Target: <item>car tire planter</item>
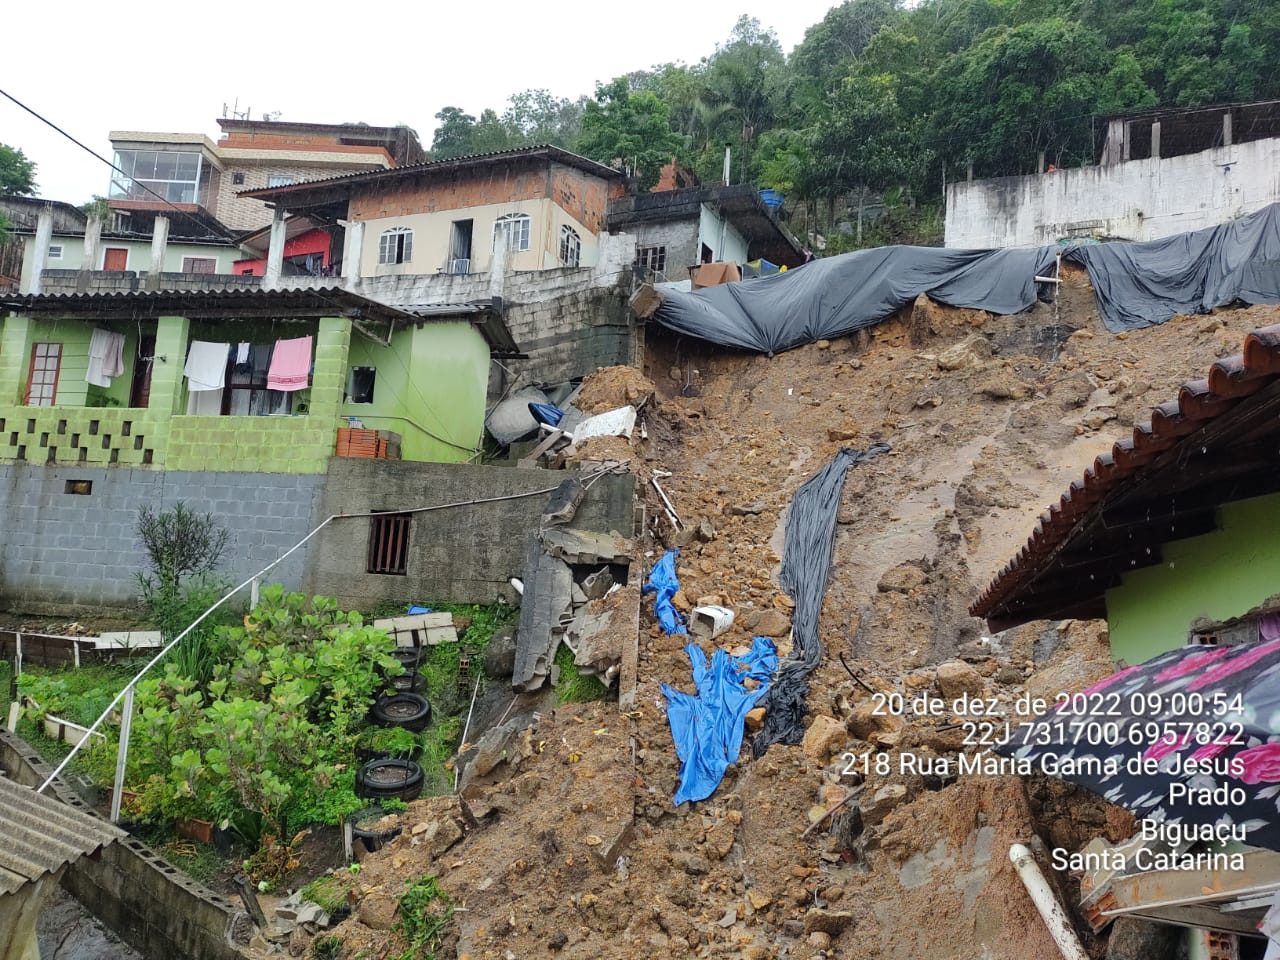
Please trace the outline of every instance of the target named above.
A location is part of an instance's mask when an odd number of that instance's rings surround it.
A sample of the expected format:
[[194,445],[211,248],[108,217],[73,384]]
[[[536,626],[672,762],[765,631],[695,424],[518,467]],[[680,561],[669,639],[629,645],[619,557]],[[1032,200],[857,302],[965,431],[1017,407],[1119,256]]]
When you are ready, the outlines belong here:
[[352,837],[361,841],[369,853],[376,852],[387,842],[394,839],[402,833],[403,827],[398,824],[386,830],[377,830],[369,829],[361,824],[370,825],[385,817],[385,812],[375,806],[358,812],[349,818],[352,828]]
[[418,760],[422,752],[422,747],[419,743],[407,752],[396,752],[388,750],[382,750],[366,747],[357,747],[355,751],[357,760],[362,764],[383,759],[393,759]]
[[381,725],[402,727],[414,732],[419,732],[427,726],[431,718],[431,707],[426,697],[412,692],[403,692],[379,698],[373,705],[372,714],[375,720]]
[[374,799],[399,799],[407,802],[416,799],[422,793],[424,780],[422,768],[414,761],[396,759],[382,759],[368,762],[357,771],[355,793],[360,797]]
[[426,687],[426,678],[412,668],[407,668],[407,672],[390,679],[391,686],[398,692],[422,693]]

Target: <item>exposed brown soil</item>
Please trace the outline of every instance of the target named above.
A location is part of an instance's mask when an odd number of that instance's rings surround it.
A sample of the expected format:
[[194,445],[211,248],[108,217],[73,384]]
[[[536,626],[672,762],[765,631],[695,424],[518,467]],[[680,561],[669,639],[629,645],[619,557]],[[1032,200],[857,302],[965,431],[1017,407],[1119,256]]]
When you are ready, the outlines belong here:
[[[662,635],[649,611],[641,612],[638,696],[629,715],[606,703],[565,708],[543,718],[529,737],[530,756],[512,777],[473,793],[470,824],[458,802],[444,797],[412,805],[403,838],[365,859],[359,883],[371,905],[338,928],[354,955],[383,956],[394,936],[361,920],[388,916],[407,881],[433,871],[459,911],[444,956],[479,958],[854,957],[1031,960],[1056,954],[1006,856],[1014,841],[1077,849],[1095,835],[1121,839],[1132,829],[1127,815],[1062,782],[997,776],[848,775],[842,751],[953,757],[961,743],[945,717],[892,719],[870,716],[870,694],[845,671],[839,656],[873,689],[938,695],[937,664],[965,660],[965,681],[1007,704],[1024,689],[1043,696],[1087,683],[1110,670],[1104,623],[1031,624],[990,640],[965,608],[1028,534],[1038,515],[1101,451],[1217,357],[1237,351],[1247,330],[1280,320],[1277,308],[1233,309],[1116,337],[1102,329],[1084,276],[1071,273],[1059,303],[1007,318],[921,303],[868,332],[767,358],[715,350],[650,329],[645,371],[658,393],[646,419],[647,441],[635,436],[625,450],[642,484],[649,526],[641,547],[655,559],[666,546],[681,545],[682,603],[715,596],[737,610],[735,626],[717,642],[728,648],[748,645],[752,630],[792,608],[775,583],[786,507],[794,491],[840,447],[889,442],[893,451],[850,470],[840,511],[834,566],[820,626],[828,657],[812,679],[810,743],[773,747],[759,760],[743,760],[709,800],[678,811],[671,804],[677,768],[659,683],[691,689],[683,638]],[[450,819],[467,835],[433,858],[410,828]],[[606,409],[636,381],[615,368],[582,392]],[[656,469],[686,528],[673,532],[649,480]],[[861,795],[805,836],[809,823],[858,789]],[[1058,876],[1065,902],[1075,902],[1074,879]],[[1095,956],[1106,946],[1081,930]]]

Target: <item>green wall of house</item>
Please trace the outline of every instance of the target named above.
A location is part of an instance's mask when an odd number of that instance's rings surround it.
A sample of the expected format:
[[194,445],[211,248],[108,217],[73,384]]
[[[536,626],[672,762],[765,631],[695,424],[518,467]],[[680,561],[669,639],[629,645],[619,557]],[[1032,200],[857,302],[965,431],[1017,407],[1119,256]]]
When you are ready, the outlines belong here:
[[1137,664],[1159,653],[1185,645],[1192,622],[1202,617],[1216,622],[1240,615],[1280,592],[1280,494],[1226,504],[1219,511],[1219,530],[1202,536],[1169,543],[1162,548],[1162,564],[1126,574],[1120,585],[1105,594],[1113,659]]
[[483,425],[490,353],[482,335],[468,322],[434,322],[396,331],[388,347],[356,334],[350,345],[349,366],[373,366],[376,370],[373,404],[344,403],[340,415],[358,418],[366,428],[394,431],[402,436],[401,458],[414,461],[455,462],[470,460],[479,444]]
[[[187,346],[193,336],[230,342],[265,331],[238,323],[216,325],[192,324],[184,317],[162,317],[154,321],[157,339],[148,408],[85,405],[91,389],[84,379],[94,322],[38,319],[10,314],[0,329],[0,462],[139,466],[173,470],[299,473],[324,473],[332,453],[347,370],[350,321],[344,318],[323,318],[278,328],[275,336],[316,335],[314,368],[306,415],[272,417],[187,416],[183,369]],[[32,344],[47,341],[63,344],[55,407],[35,407],[23,405]],[[104,324],[126,334],[126,370],[104,394],[128,400],[138,326],[134,322]]]
[[[13,314],[0,322],[0,460],[46,463],[118,464],[170,470],[323,473],[335,449],[335,432],[347,416],[359,417],[367,428],[392,430],[402,436],[401,459],[440,462],[467,461],[480,443],[484,413],[490,351],[481,334],[468,322],[425,323],[397,331],[389,348],[358,334],[353,341],[351,322],[343,318],[295,321],[191,321],[178,316],[138,322],[33,319]],[[312,387],[296,394],[293,416],[228,416],[188,415],[188,390],[182,367],[190,340],[269,342],[309,334],[315,336]],[[61,342],[62,356],[55,407],[23,406],[33,343]],[[125,334],[125,371],[107,388],[92,387],[85,382],[90,338],[96,325]],[[128,408],[138,335],[154,332],[157,338],[148,409]],[[345,403],[350,366],[374,366],[377,371],[373,404]]]

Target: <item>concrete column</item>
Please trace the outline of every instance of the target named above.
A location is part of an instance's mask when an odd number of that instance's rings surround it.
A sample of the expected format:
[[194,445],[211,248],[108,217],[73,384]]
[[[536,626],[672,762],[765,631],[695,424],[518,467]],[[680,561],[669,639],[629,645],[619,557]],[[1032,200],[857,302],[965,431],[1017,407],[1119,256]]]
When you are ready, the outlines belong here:
[[33,334],[31,320],[27,316],[17,313],[8,315],[0,329],[0,405],[19,405],[23,403]]
[[326,317],[319,320],[317,333],[315,358],[310,395],[309,415],[336,421],[341,405],[346,382],[352,326],[349,319],[342,317]]
[[21,293],[38,295],[42,293],[42,275],[46,267],[53,226],[52,211],[46,207],[40,212],[31,250],[31,268],[29,277]]
[[973,175],[973,163],[970,159],[967,164],[966,175],[966,182],[972,183],[974,178]]
[[1131,121],[1122,121],[1122,128],[1123,132],[1122,141],[1121,158],[1123,162],[1128,162],[1131,158]]
[[344,243],[342,265],[342,276],[346,282],[346,286],[351,287],[357,284],[360,279],[360,264],[365,226],[363,221],[344,221]]
[[273,212],[269,246],[263,284],[264,289],[272,289],[278,287],[282,271],[285,242],[285,210],[278,206]]
[[1233,142],[1232,119],[1232,115],[1229,111],[1223,114],[1223,146],[1231,146]]
[[1151,133],[1151,155],[1152,159],[1159,159],[1161,154],[1161,122],[1157,120],[1152,122]]
[[151,254],[151,266],[148,278],[148,289],[157,290],[162,286],[160,275],[163,271],[170,223],[167,217],[157,216],[154,221]]
[[156,336],[155,357],[153,364],[148,408],[172,414],[185,414],[185,408],[181,404],[183,393],[182,373],[185,364],[189,335],[189,320],[184,317],[169,316],[158,318]]
[[77,280],[77,292],[84,292],[88,290],[91,274],[96,268],[98,252],[103,224],[101,219],[96,213],[88,217],[85,230],[82,254],[82,262]]
[[1037,165],[1037,173],[1042,175],[1045,171],[1046,163],[1046,156],[1044,151],[1040,151],[1038,154]]
[[491,255],[489,275],[489,297],[504,297],[506,271],[509,255],[509,238],[510,224],[506,223],[498,232]]

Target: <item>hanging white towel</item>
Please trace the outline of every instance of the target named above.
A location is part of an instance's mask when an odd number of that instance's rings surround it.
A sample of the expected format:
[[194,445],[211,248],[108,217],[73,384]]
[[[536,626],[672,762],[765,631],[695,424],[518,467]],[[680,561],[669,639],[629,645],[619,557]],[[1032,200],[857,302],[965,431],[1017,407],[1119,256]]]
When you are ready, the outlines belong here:
[[238,365],[249,363],[250,347],[250,343],[246,342],[242,342],[238,344],[235,363]]
[[184,371],[190,391],[200,391],[221,390],[224,386],[227,360],[230,347],[229,343],[218,343],[194,340],[190,344]]
[[110,387],[112,378],[123,373],[123,359],[124,335],[96,327],[92,334],[89,349],[89,361],[85,376],[87,383],[100,387]]

